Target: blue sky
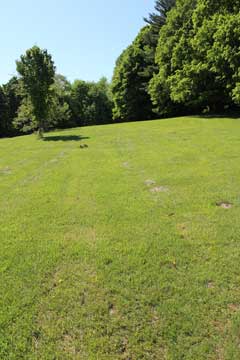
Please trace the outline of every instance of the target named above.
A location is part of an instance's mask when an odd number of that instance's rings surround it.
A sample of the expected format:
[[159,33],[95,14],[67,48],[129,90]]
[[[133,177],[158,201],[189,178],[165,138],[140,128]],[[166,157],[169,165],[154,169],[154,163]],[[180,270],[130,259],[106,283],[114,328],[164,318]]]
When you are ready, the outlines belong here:
[[7,82],[11,76],[16,75],[15,61],[28,48],[35,44],[43,48],[47,48],[52,55],[59,73],[63,74],[71,81],[77,78],[87,80],[97,80],[102,76],[106,76],[110,79],[112,74],[116,58],[120,55],[121,51],[129,45],[144,24],[143,17],[153,10],[155,1],[150,0],[49,0],[1,0],[0,22],[1,44],[0,69],[0,84]]

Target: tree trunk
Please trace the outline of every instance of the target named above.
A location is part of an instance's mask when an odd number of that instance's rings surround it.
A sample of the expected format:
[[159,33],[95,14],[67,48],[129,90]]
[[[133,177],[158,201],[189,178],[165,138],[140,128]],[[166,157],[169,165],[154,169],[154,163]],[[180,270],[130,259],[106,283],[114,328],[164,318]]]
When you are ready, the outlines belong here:
[[41,127],[39,127],[37,134],[38,139],[43,139],[43,128]]

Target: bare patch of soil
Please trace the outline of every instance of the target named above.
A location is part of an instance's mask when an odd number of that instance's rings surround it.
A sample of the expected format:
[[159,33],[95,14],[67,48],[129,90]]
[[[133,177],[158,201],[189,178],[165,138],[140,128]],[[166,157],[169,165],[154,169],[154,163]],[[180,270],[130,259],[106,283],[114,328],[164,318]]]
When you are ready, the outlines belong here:
[[128,168],[130,168],[130,166],[129,162],[124,162],[123,165],[123,167]]
[[7,167],[0,169],[0,174],[7,175],[11,174],[12,172],[11,168],[10,167]]
[[220,202],[216,203],[217,206],[222,208],[225,209],[229,209],[233,207],[233,206],[234,205],[229,202]]
[[216,287],[215,286],[213,282],[212,281],[208,281],[207,286],[208,289],[212,289]]
[[110,304],[109,307],[109,314],[112,316],[116,314],[117,312],[115,306],[112,304]]
[[74,339],[69,334],[65,334],[63,337],[62,342],[63,351],[67,353],[67,354],[76,355],[77,353],[74,343]]
[[236,312],[240,310],[240,305],[238,304],[229,304],[228,307],[229,310],[233,312]]
[[149,179],[144,182],[146,186],[151,186],[157,183],[153,180]]
[[169,190],[167,187],[163,186],[159,186],[157,187],[152,188],[149,190],[153,193],[157,193],[168,192]]

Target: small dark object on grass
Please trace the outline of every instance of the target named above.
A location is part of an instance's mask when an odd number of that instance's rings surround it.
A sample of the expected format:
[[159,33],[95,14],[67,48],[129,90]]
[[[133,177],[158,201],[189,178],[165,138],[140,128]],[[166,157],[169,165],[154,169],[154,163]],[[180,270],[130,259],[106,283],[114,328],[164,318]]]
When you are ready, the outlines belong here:
[[88,145],[86,144],[81,144],[80,147],[81,149],[86,148],[88,148]]

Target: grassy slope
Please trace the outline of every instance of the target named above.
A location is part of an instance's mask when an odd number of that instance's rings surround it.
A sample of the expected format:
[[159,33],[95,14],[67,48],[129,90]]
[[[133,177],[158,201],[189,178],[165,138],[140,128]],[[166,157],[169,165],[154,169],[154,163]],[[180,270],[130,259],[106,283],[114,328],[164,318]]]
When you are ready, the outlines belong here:
[[[77,129],[47,135],[49,141],[39,141],[33,136],[0,140],[0,359],[183,359],[240,359],[240,321],[240,234],[239,230],[240,202],[240,121],[230,119],[200,119],[183,118],[169,120]],[[167,186],[168,192],[152,193],[144,182],[148,179],[156,180],[156,186]],[[216,201],[231,201],[234,205],[229,211],[215,206]],[[78,147],[83,143],[90,145],[86,150]],[[79,135],[90,138],[79,141]]]

